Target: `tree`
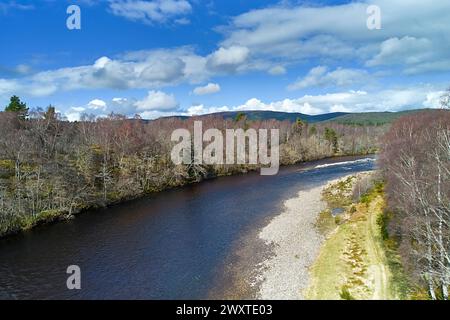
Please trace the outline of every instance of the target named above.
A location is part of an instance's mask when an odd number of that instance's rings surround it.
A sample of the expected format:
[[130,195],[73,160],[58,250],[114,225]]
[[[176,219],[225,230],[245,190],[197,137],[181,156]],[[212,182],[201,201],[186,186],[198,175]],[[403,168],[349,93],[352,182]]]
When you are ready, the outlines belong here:
[[43,115],[45,120],[50,121],[55,120],[57,119],[57,115],[55,107],[51,105],[49,105],[46,111]]
[[338,150],[338,138],[335,130],[327,127],[326,126],[324,135],[326,140],[329,142],[333,149],[333,151],[335,154]]
[[445,109],[450,109],[450,86],[444,93],[441,97],[440,102],[442,108]]
[[437,299],[440,295],[444,299],[448,299],[448,290],[450,283],[450,113],[444,110],[405,116],[395,121],[384,138],[383,147],[380,156],[380,163],[387,182],[386,191],[389,206],[394,212],[393,220],[390,226],[398,236],[400,243],[400,252],[411,274],[422,280],[427,287],[431,299]]
[[236,123],[242,121],[240,120],[245,120],[246,116],[245,113],[241,112],[238,112],[235,117],[235,119],[234,119]]
[[10,98],[10,102],[8,106],[6,106],[5,111],[10,112],[14,112],[18,114],[20,119],[25,119],[28,115],[28,109],[25,103],[20,100],[20,98],[14,95]]

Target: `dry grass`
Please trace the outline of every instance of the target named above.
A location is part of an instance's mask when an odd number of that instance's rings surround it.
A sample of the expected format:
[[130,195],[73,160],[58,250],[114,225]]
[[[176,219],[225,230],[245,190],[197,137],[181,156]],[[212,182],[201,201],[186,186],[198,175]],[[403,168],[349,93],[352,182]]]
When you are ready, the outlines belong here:
[[331,199],[327,204],[335,206],[339,199],[341,204],[345,204],[346,211],[343,216],[341,224],[335,224],[334,228],[330,228],[331,222],[330,215],[326,217],[327,210],[323,212],[318,220],[317,225],[328,232],[328,238],[321,249],[320,255],[311,269],[311,283],[306,293],[306,298],[322,300],[329,299],[335,300],[342,299],[391,299],[406,298],[403,294],[405,288],[401,282],[401,269],[396,270],[392,268],[392,262],[395,256],[392,252],[388,252],[383,241],[383,236],[379,221],[384,209],[384,203],[382,185],[378,184],[362,197],[359,203],[348,202],[347,194],[350,198],[353,184],[359,179],[354,177],[330,186],[333,190],[327,189],[324,193],[324,199]]

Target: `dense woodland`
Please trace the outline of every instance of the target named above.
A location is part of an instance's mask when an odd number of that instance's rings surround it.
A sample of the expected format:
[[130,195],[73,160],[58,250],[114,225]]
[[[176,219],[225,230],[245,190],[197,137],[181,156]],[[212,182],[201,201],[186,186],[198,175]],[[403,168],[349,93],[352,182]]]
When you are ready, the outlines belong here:
[[[213,177],[241,173],[257,169],[256,165],[220,165],[208,166],[191,164],[174,165],[169,156],[174,143],[170,141],[172,130],[185,127],[192,131],[195,118],[181,119],[173,118],[145,121],[138,118],[130,119],[120,115],[112,114],[107,118],[96,119],[87,115],[79,122],[67,122],[53,109],[28,111],[25,104],[14,96],[6,111],[0,113],[0,236],[31,227],[41,222],[68,218],[85,209],[102,206]],[[312,125],[303,121],[249,120],[242,113],[233,119],[211,116],[202,117],[203,129],[216,128],[223,131],[228,128],[278,128],[280,132],[280,163],[284,165],[338,155],[349,155],[373,153],[378,145],[378,138],[387,128],[380,126],[351,126],[333,123],[319,123]]]
[[380,162],[386,181],[386,193],[389,206],[388,215],[391,219],[388,229],[391,236],[399,245],[399,250],[403,260],[403,265],[417,287],[426,288],[431,299],[448,299],[448,291],[450,283],[450,110],[438,110],[431,112],[427,112],[405,116],[395,121],[383,139],[380,157]]

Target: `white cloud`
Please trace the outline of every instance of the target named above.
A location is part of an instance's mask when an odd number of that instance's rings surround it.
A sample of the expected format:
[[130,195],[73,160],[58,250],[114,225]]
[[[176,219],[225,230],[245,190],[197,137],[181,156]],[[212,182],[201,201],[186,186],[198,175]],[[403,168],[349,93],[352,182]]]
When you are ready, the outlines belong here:
[[231,46],[227,48],[222,47],[217,50],[211,54],[208,58],[208,66],[215,70],[229,71],[233,71],[245,62],[249,56],[249,49],[245,47],[241,46]]
[[282,66],[278,65],[273,67],[268,70],[268,73],[272,75],[282,75],[286,73],[286,68]]
[[69,67],[39,72],[19,79],[0,79],[0,91],[4,94],[28,94],[36,96],[47,96],[59,91],[66,91],[82,89],[139,89],[158,88],[170,85],[176,85],[183,82],[198,83],[208,78],[212,75],[206,67],[206,58],[196,55],[189,46],[180,48],[130,52],[114,59],[107,57],[100,57],[93,64],[74,67]]
[[0,79],[0,95],[7,95],[12,92],[18,91],[21,87],[21,85],[15,80],[4,79]]
[[426,38],[418,38],[406,36],[402,38],[393,37],[381,43],[379,52],[365,64],[370,67],[374,66],[393,65],[405,65],[405,73],[410,74],[432,71],[446,71],[450,70],[450,59],[448,56],[447,52],[442,52],[444,48],[442,48],[431,40]]
[[138,0],[109,0],[109,6],[110,10],[114,15],[121,16],[133,21],[139,21],[147,24],[160,23],[165,23],[170,20],[176,18],[177,24],[180,21],[186,23],[187,19],[179,18],[181,16],[188,14],[192,11],[192,7],[188,1],[184,0],[154,0],[150,1]]
[[195,95],[204,95],[216,93],[220,91],[221,89],[219,84],[213,83],[208,83],[207,85],[200,87],[196,87],[193,92],[194,92]]
[[87,105],[89,109],[96,110],[101,110],[105,111],[107,107],[107,106],[106,102],[100,99],[94,99],[89,102],[88,105]]
[[196,115],[224,111],[262,110],[269,111],[298,112],[312,115],[333,112],[364,112],[387,111],[397,111],[414,108],[440,108],[439,99],[443,92],[428,86],[423,87],[403,88],[377,91],[373,92],[359,91],[350,91],[318,95],[305,95],[299,98],[293,99],[286,99],[278,101],[266,103],[256,98],[252,98],[242,105],[235,106],[207,107],[203,105],[192,106],[187,110],[186,114],[191,115]]
[[120,114],[130,117],[132,117],[137,114],[141,115],[141,117],[148,119],[171,115],[180,114],[178,110],[178,103],[174,95],[165,93],[161,91],[149,91],[147,95],[139,100],[132,98],[116,97],[107,102],[101,99],[94,99],[90,101],[85,105],[72,107],[68,108],[65,114],[69,121],[76,121],[80,120],[83,114],[91,115],[96,118],[103,117],[111,113]]
[[149,91],[147,96],[142,100],[136,101],[136,106],[138,111],[171,111],[178,108],[178,103],[175,98],[174,95],[170,95],[165,93],[161,91]]
[[329,87],[333,86],[338,87],[343,87],[361,83],[365,80],[367,83],[369,76],[367,71],[358,69],[351,69],[339,68],[333,71],[329,71],[327,67],[323,66],[319,66],[310,70],[308,74],[303,78],[299,79],[293,84],[289,85],[288,89],[293,90],[315,87]]
[[230,111],[245,111],[258,110],[269,111],[298,112],[312,115],[333,112],[363,112],[386,111],[397,111],[415,108],[440,108],[440,98],[444,91],[431,86],[427,85],[418,87],[400,88],[370,92],[364,91],[347,91],[334,93],[314,95],[307,95],[297,98],[289,98],[272,102],[265,102],[256,98],[250,99],[243,104],[234,106],[216,106],[194,105],[184,110],[178,109],[178,104],[174,96],[160,91],[150,91],[147,96],[140,100],[120,97],[114,98],[108,103],[100,99],[94,99],[85,105],[69,108],[65,115],[71,121],[80,120],[82,113],[92,114],[96,117],[102,117],[112,112],[129,116],[139,115],[145,119],[153,119],[166,116],[185,115],[189,116]]
[[374,66],[386,64],[396,64],[400,63],[413,64],[419,63],[428,60],[432,55],[432,51],[429,50],[432,45],[431,41],[425,38],[419,39],[407,36],[400,39],[396,37],[387,40],[381,43],[380,48],[380,52],[370,60],[367,63],[368,66]]
[[[226,38],[220,44],[225,47],[234,46],[244,46],[249,49],[252,57],[271,60],[282,59],[285,63],[289,61],[298,63],[308,59],[317,59],[322,62],[345,61],[363,64],[369,60],[368,66],[381,65],[382,57],[387,55],[406,68],[405,73],[414,73],[430,71],[445,71],[450,69],[448,54],[450,50],[450,35],[446,30],[450,16],[450,1],[437,1],[431,5],[422,1],[361,0],[340,5],[322,5],[317,6],[295,5],[285,2],[277,6],[249,11],[233,18],[229,24],[221,29]],[[366,26],[367,15],[366,10],[369,4],[375,4],[381,8],[382,30],[369,30]],[[401,48],[402,44],[414,50],[409,56],[406,48]],[[388,47],[395,47],[394,52],[390,52]]]
[[82,112],[74,111],[76,112],[71,112],[65,113],[65,115],[68,121],[74,122],[75,121],[80,121]]

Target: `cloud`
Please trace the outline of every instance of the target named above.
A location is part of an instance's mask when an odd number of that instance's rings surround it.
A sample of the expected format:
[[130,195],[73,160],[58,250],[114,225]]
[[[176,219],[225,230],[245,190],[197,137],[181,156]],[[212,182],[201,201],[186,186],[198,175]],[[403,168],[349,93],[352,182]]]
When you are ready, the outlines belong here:
[[204,81],[210,77],[212,73],[206,68],[206,58],[196,55],[189,46],[180,48],[150,50],[146,51],[129,52],[113,59],[105,56],[98,58],[93,64],[81,66],[63,68],[39,72],[16,79],[0,79],[0,89],[3,94],[29,94],[35,96],[47,96],[59,91],[67,91],[85,89],[114,89],[118,90],[158,88],[183,83],[198,83]]
[[189,116],[230,111],[249,111],[256,110],[290,112],[298,112],[312,115],[333,112],[364,112],[387,111],[398,111],[416,108],[440,108],[440,98],[444,92],[442,88],[436,88],[429,85],[406,88],[400,88],[370,92],[364,91],[345,91],[333,93],[314,95],[305,95],[298,98],[291,98],[270,102],[265,102],[257,98],[253,98],[240,105],[230,106],[216,106],[194,105],[184,110],[180,108],[174,96],[160,91],[149,91],[146,97],[139,100],[132,98],[116,97],[107,102],[101,99],[94,99],[84,105],[69,108],[64,114],[71,121],[80,120],[83,114],[91,114],[97,117],[104,117],[112,112],[125,115],[131,117],[138,113],[144,120],[177,115],[184,115]]
[[[156,90],[185,83],[196,85],[210,81],[214,76],[228,74],[261,71],[273,75],[283,75],[292,67],[298,65],[320,65],[290,85],[289,89],[302,89],[310,87],[344,87],[351,86],[366,80],[368,75],[381,75],[394,67],[408,75],[426,72],[444,72],[450,70],[450,32],[444,32],[450,18],[450,1],[439,1],[430,5],[422,1],[359,0],[340,5],[319,5],[312,7],[305,5],[292,5],[293,1],[283,1],[275,6],[250,11],[231,18],[229,24],[218,29],[224,37],[214,51],[199,55],[189,46],[175,48],[144,50],[125,53],[117,56],[100,57],[88,64],[35,72],[24,65],[11,73],[4,73],[0,79],[0,94],[19,94],[38,96],[46,96],[65,91],[105,89],[120,90],[135,89]],[[137,0],[108,0],[112,13],[134,20],[150,23],[187,22],[186,15],[192,12],[192,5],[186,0],[149,1]],[[382,15],[382,30],[368,30],[366,24],[368,3],[380,5]],[[14,0],[3,4],[18,4]],[[421,21],[415,25],[410,21]]]
[[146,119],[153,119],[159,117],[171,115],[180,114],[178,109],[179,105],[174,95],[159,91],[149,91],[146,96],[140,99],[121,97],[115,97],[109,101],[107,101],[97,98],[90,101],[84,105],[69,107],[64,113],[69,121],[77,121],[81,119],[83,115],[93,116],[96,118],[105,117],[112,113],[124,115],[129,117],[133,117],[137,114]]
[[149,91],[147,97],[142,100],[136,101],[136,106],[138,111],[170,111],[174,110],[178,108],[178,103],[173,95],[167,94],[161,91]]
[[[446,71],[450,70],[450,59],[448,56],[447,52],[440,52],[444,49],[440,46],[437,46],[433,41],[427,38],[418,38],[407,36],[401,38],[395,37],[389,39],[382,42],[378,53],[365,64],[370,67],[377,66],[405,65],[405,73],[412,74],[433,71]],[[446,47],[445,50],[450,49],[450,47]]]
[[88,104],[88,108],[92,110],[101,110],[106,111],[107,106],[105,101],[104,101],[100,99],[93,99],[95,100],[91,100]]
[[[288,2],[283,2],[277,6],[249,11],[231,19],[230,23],[220,29],[225,38],[220,44],[225,47],[242,46],[249,48],[252,57],[274,61],[282,59],[285,63],[301,63],[308,59],[315,59],[321,63],[343,61],[365,64],[370,67],[383,65],[383,56],[388,56],[404,67],[405,73],[417,73],[431,71],[447,71],[450,67],[448,53],[450,49],[450,34],[445,32],[450,16],[450,1],[438,1],[431,6],[422,1],[366,0],[368,1],[355,1],[339,5],[321,5],[312,7],[307,5],[293,5]],[[366,10],[370,3],[381,7],[382,30],[368,30],[366,23],[367,15]],[[406,47],[413,49],[412,57],[408,57]],[[411,24],[412,20],[420,23]],[[428,60],[433,56],[433,61]]]
[[246,61],[249,56],[249,49],[245,47],[241,46],[231,46],[226,48],[222,47],[217,50],[211,54],[208,58],[208,65],[212,70],[225,71],[234,71],[241,65]]
[[0,79],[0,95],[8,95],[12,92],[14,92],[20,89],[20,84],[15,80]]
[[139,21],[148,24],[161,23],[165,23],[174,18],[179,23],[185,24],[188,20],[179,17],[188,14],[192,11],[192,7],[188,1],[184,0],[155,0],[151,1],[137,0],[109,0],[109,9],[114,15],[121,16],[133,21]]
[[202,87],[196,87],[193,92],[194,92],[195,95],[204,95],[216,93],[220,91],[221,90],[220,85],[213,83],[208,83],[208,84]]
[[17,3],[19,2],[12,0],[11,1],[7,1],[3,2],[0,3],[0,13],[6,14],[8,11],[13,10],[33,10],[34,8],[34,6],[33,5]]
[[[90,65],[76,66],[38,72],[18,79],[0,79],[2,82],[1,86],[4,92],[13,94],[22,93],[37,96],[45,96],[61,91],[68,91],[84,89],[112,89],[116,90],[137,89],[156,89],[167,86],[173,86],[183,83],[197,84],[206,80],[216,74],[234,72],[249,67],[245,65],[248,54],[248,49],[241,47],[220,48],[208,56],[201,56],[196,54],[191,47],[181,47],[170,49],[143,50],[125,53],[114,58],[104,56],[97,59]],[[15,91],[10,93],[9,88]]]
[[296,82],[288,86],[288,90],[294,90],[317,87],[343,87],[352,85],[360,83],[364,81],[368,81],[369,76],[366,70],[339,68],[333,71],[329,71],[327,67],[323,66],[319,66],[310,70],[308,74],[303,78],[298,79]]
[[286,73],[286,68],[278,65],[273,67],[268,70],[268,73],[272,75],[282,75]]
[[297,112],[308,114],[320,114],[332,112],[364,112],[387,111],[397,111],[415,108],[440,108],[439,99],[443,92],[427,86],[421,87],[403,88],[384,90],[371,92],[361,91],[349,91],[316,95],[305,95],[299,98],[293,99],[286,99],[278,101],[266,103],[256,98],[252,98],[245,103],[237,106],[207,107],[203,105],[199,105],[193,106],[187,109],[186,114],[191,115],[197,115],[225,111],[263,110],[268,111]]

